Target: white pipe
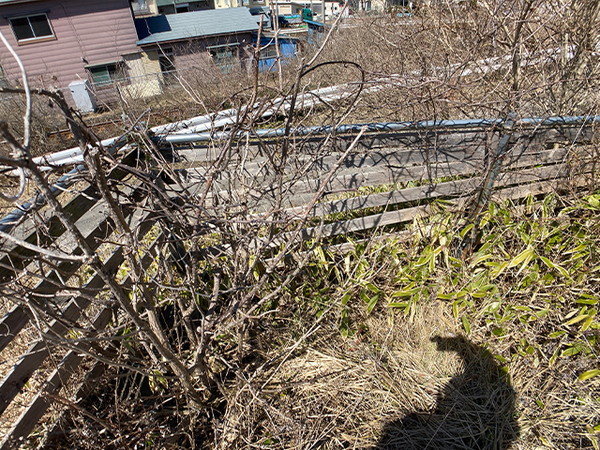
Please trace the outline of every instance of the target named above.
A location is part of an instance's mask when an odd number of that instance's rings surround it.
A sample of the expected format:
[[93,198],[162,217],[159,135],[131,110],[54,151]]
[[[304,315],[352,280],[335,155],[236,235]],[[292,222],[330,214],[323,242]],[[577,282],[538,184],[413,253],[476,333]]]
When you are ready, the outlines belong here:
[[[239,115],[237,109],[228,109],[221,112],[199,116],[186,120],[153,127],[149,130],[156,136],[181,135],[193,135],[222,128],[236,123]],[[339,85],[321,88],[299,95],[297,106],[304,108],[312,107],[317,103],[316,96],[326,101],[333,101],[343,99],[345,95],[351,95],[354,88],[352,84],[347,83]],[[54,167],[77,163],[83,161],[82,152],[78,146],[70,149],[34,158],[34,162],[40,165],[40,170],[50,170]],[[466,67],[456,75],[461,76],[467,76],[473,74],[484,74],[501,68],[511,60],[510,55],[481,59]],[[397,84],[399,79],[406,80],[406,75],[393,74],[373,81],[377,85],[364,89],[364,93],[373,93],[385,88],[385,84],[392,85]],[[278,98],[273,101],[273,106],[269,108],[262,114],[263,118],[271,116],[281,109],[286,111],[291,107],[288,98]],[[521,61],[522,66],[537,64],[559,53],[561,49],[545,49],[541,56],[535,59],[527,58]],[[101,141],[103,146],[109,146],[114,144],[118,138],[111,138]],[[460,69],[461,64],[455,64],[443,70],[447,72]],[[572,58],[574,49],[570,46],[568,56]],[[409,74],[409,77],[419,75],[419,71]],[[261,104],[255,103],[254,108],[258,108]]]

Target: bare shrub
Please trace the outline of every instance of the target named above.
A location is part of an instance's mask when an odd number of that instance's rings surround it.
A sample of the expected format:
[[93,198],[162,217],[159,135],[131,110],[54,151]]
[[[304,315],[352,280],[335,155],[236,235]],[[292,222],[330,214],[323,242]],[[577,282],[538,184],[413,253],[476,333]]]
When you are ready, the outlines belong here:
[[[421,315],[420,305],[472,282],[472,268],[448,253],[452,235],[436,236],[432,243],[390,244],[389,252],[375,252],[369,244],[352,243],[354,254],[330,256],[320,247],[319,226],[325,220],[308,214],[325,193],[326,182],[353,147],[337,140],[336,126],[349,121],[493,118],[593,111],[595,101],[578,82],[585,72],[588,84],[596,81],[591,32],[598,18],[594,3],[575,3],[564,18],[550,12],[564,3],[483,1],[460,5],[438,2],[407,19],[393,15],[359,18],[359,25],[331,35],[331,45],[289,65],[285,78],[254,70],[219,78],[220,93],[214,93],[214,73],[198,71],[174,79],[178,93],[202,112],[216,105],[235,108],[238,113],[222,134],[204,145],[176,146],[149,134],[145,119],[146,99],[123,99],[126,156],[103,147],[84,119],[73,115],[59,93],[39,90],[35,93],[61,111],[85,157],[86,172],[78,176],[91,189],[83,195],[96,200],[102,209],[85,211],[100,224],[101,234],[84,236],[85,220],[79,222],[58,201],[47,178],[32,161],[33,142],[27,137],[30,124],[26,119],[22,134],[5,123],[1,130],[14,157],[1,157],[0,162],[28,173],[47,203],[29,211],[22,222],[34,230],[23,239],[6,236],[1,293],[31,318],[43,342],[110,367],[95,394],[102,407],[100,417],[79,410],[60,394],[54,397],[88,418],[77,434],[90,449],[106,444],[237,448],[264,445],[279,447],[392,445],[401,417],[412,416],[419,423],[431,415],[436,425],[443,425],[443,385],[465,366],[431,339],[431,323],[443,334],[478,323],[477,340],[482,345],[497,319],[492,306],[459,322],[459,307],[468,312],[473,305],[435,304]],[[448,448],[471,445],[499,449],[516,439],[514,392],[485,348],[457,337],[459,352],[474,369],[461,379],[474,392],[458,391],[470,404],[481,428],[461,440],[439,441]],[[416,288],[421,302],[405,303],[401,330],[383,325],[390,316],[370,316],[348,301],[379,288],[379,295],[411,286],[402,276],[424,284]],[[316,143],[292,132],[301,125],[328,125],[332,131]],[[331,101],[308,91],[344,82],[344,99]],[[333,160],[330,172],[317,180],[309,175],[316,162],[326,156]],[[277,126],[282,130],[278,139],[260,138],[257,129]],[[573,57],[559,30],[572,29],[579,22],[568,42],[577,42]],[[309,222],[316,227],[316,238],[304,242],[301,233]],[[422,263],[420,252],[435,251],[438,266]],[[299,111],[305,94],[317,98],[311,110]],[[78,316],[65,318],[65,303],[75,301]],[[540,318],[514,316],[515,328]],[[482,375],[491,376],[493,383],[468,383]],[[589,442],[584,426],[577,426],[577,438]],[[173,93],[163,104],[174,107],[180,99]],[[492,406],[477,410],[483,397],[491,398]],[[493,249],[501,248],[505,235],[499,233]],[[504,155],[489,154],[490,167]],[[529,346],[511,341],[528,356]],[[563,431],[559,442],[575,442]],[[495,346],[510,356],[510,349],[497,342]],[[501,390],[505,403],[490,394]],[[596,418],[597,405],[591,400],[589,408]],[[509,274],[503,292],[511,293]],[[513,230],[511,244],[521,236]],[[493,416],[494,405],[503,413]],[[482,296],[478,285],[472,293]]]

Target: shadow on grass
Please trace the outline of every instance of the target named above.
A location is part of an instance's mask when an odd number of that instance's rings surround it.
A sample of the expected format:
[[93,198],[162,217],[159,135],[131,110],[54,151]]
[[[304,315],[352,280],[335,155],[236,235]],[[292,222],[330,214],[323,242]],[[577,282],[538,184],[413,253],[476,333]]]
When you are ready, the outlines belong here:
[[435,410],[431,411],[416,412],[386,424],[380,440],[374,448],[378,450],[389,449],[416,449],[423,450],[454,449],[501,450],[508,449],[512,441],[518,437],[519,433],[514,411],[515,394],[505,373],[492,355],[485,349],[472,343],[462,336],[450,337],[441,337],[437,336],[431,339],[437,344],[438,351],[455,351],[463,360],[464,371],[453,377],[438,395]]

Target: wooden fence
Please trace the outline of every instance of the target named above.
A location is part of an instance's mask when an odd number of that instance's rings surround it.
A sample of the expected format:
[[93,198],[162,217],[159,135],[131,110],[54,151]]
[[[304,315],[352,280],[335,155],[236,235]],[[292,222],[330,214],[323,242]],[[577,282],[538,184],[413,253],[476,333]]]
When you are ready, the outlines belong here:
[[[320,217],[353,211],[357,217],[304,227],[299,235],[304,241],[319,235],[326,238],[407,222],[429,213],[431,201],[436,198],[455,199],[474,194],[492,183],[496,199],[515,199],[552,192],[561,184],[580,185],[594,180],[594,127],[583,122],[567,125],[514,130],[465,128],[458,130],[438,128],[389,132],[365,133],[352,149],[344,155],[356,135],[338,136],[331,150],[315,157],[313,150],[324,138],[316,135],[304,141],[301,155],[287,160],[285,174],[303,174],[277,185],[260,146],[252,146],[242,170],[244,174],[221,171],[217,184],[222,186],[222,197],[236,193],[250,200],[257,215],[272,208],[276,199],[284,199],[283,217],[292,222],[301,213]],[[79,343],[66,350],[53,344],[51,336],[62,337],[81,328],[100,330],[108,326],[114,312],[109,308],[89,309],[93,299],[105,287],[99,275],[92,275],[81,288],[82,295],[66,295],[61,290],[64,282],[77,277],[82,262],[62,261],[57,268],[30,285],[22,294],[25,301],[11,309],[0,320],[0,370],[4,374],[0,384],[0,422],[5,424],[0,448],[11,448],[28,437],[52,404],[74,408],[104,368],[104,361],[86,362],[87,377],[78,380],[78,388],[70,387],[71,398],[58,395],[83,360],[91,343]],[[113,240],[114,230],[98,192],[91,186],[64,202],[64,209],[73,219],[91,248],[98,250],[101,243]],[[16,216],[12,223],[2,225],[14,236],[23,241],[39,243],[39,227],[44,227],[45,243],[53,242],[63,251],[78,255],[82,251],[69,241],[57,217],[38,215]],[[217,156],[212,146],[188,146],[168,149],[191,195],[201,192],[210,161]],[[145,193],[127,180],[126,171],[116,168],[107,175],[122,196],[124,213],[141,240],[153,225],[153,212],[136,207]],[[35,273],[36,252],[5,240],[0,255],[0,281],[5,284],[27,271]],[[10,357],[27,327],[36,326],[35,317],[26,305],[30,302],[42,307],[49,302],[58,307],[55,320],[43,331],[44,338],[31,342],[18,358]],[[103,259],[107,267],[116,272],[123,263],[123,247],[115,246]],[[153,236],[146,248],[142,263],[148,266],[159,256],[156,244],[161,236]],[[508,152],[497,154],[501,138],[510,136]],[[133,151],[122,162],[130,165],[137,155]],[[489,178],[495,164],[501,164],[499,175]],[[251,186],[239,180],[245,177],[252,180]],[[380,186],[369,193],[361,188]],[[283,241],[289,236],[283,232],[278,240]],[[316,202],[315,193],[320,190],[321,194]],[[47,363],[54,352],[53,364]],[[126,276],[120,283],[128,285]]]

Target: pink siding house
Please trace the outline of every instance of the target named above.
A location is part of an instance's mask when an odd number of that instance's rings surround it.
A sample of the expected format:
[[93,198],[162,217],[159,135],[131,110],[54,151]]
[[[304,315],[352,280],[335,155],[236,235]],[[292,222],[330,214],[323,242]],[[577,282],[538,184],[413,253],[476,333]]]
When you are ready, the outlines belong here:
[[[72,81],[88,79],[98,85],[107,84],[127,70],[126,59],[136,56],[140,51],[136,44],[137,36],[129,0],[0,0],[0,29],[21,57],[32,85],[38,87],[66,89]],[[16,63],[9,53],[0,44],[0,75],[4,82],[14,85],[19,83],[20,74]]]

